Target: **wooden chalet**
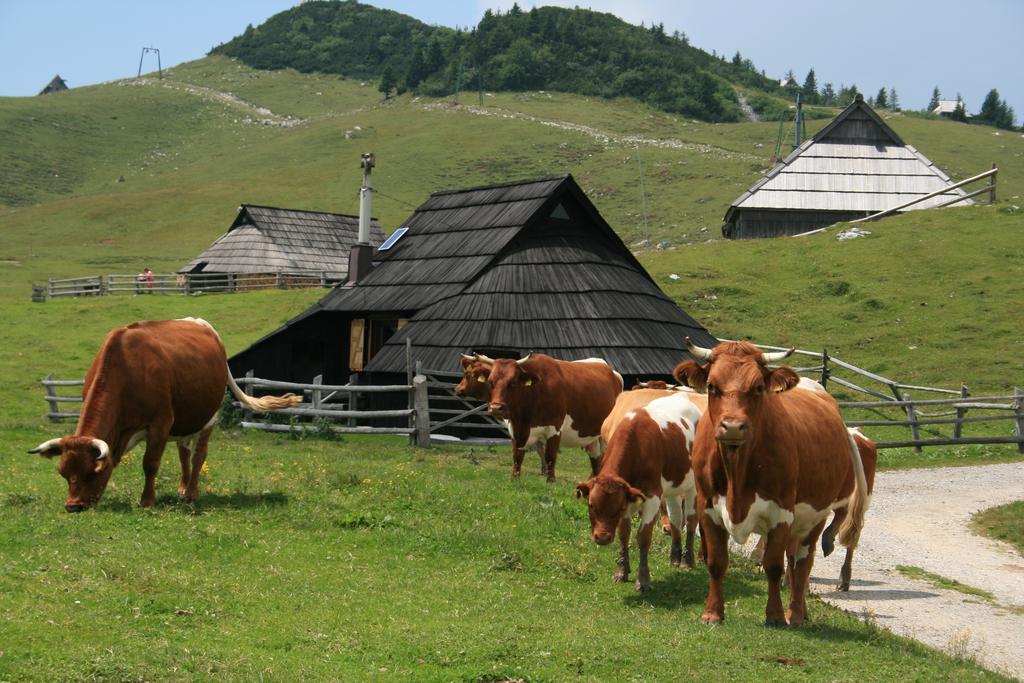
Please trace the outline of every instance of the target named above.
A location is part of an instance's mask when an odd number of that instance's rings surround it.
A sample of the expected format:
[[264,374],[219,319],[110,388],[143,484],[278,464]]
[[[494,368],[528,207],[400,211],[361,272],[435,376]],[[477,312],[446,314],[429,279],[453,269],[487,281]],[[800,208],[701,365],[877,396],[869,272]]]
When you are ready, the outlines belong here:
[[360,384],[389,384],[407,372],[406,339],[411,343],[412,360],[431,370],[458,372],[460,353],[476,351],[494,357],[520,357],[533,350],[568,360],[602,357],[626,377],[627,385],[637,378],[668,378],[674,366],[686,357],[685,336],[704,346],[714,345],[716,339],[665,295],[569,175],[551,178],[432,194],[375,253],[373,270],[363,280],[338,286],[315,305],[229,361],[236,377],[250,371],[262,378],[306,382],[321,373],[326,384],[344,384],[356,372]]
[[[920,152],[903,141],[859,96],[822,130],[799,146],[731,205],[724,217],[723,235],[728,238],[756,238],[799,234],[843,221],[859,218],[900,205],[953,184],[949,177]],[[931,208],[965,193],[959,187],[914,205],[906,210]],[[974,203],[966,198],[955,206]]]
[[[222,287],[226,276],[244,277],[249,287],[263,280],[270,288],[283,277],[297,280],[320,278],[334,282],[346,280],[350,251],[358,236],[358,217],[350,215],[278,208],[243,204],[228,231],[216,240],[203,252],[177,272],[189,275],[194,289],[203,289],[203,275],[212,286]],[[374,220],[371,224],[370,241],[373,246],[380,245],[385,237],[379,225]]]
[[37,95],[45,95],[67,90],[69,89],[65,81],[57,74]]

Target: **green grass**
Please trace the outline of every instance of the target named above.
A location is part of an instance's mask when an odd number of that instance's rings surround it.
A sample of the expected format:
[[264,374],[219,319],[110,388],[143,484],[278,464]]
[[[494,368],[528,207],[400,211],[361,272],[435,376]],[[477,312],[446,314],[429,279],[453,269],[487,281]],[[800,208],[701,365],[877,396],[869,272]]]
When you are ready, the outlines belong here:
[[[356,437],[333,443],[252,433],[220,432],[214,438],[202,498],[192,507],[174,497],[176,458],[167,457],[158,482],[158,506],[150,512],[136,507],[142,479],[138,452],[121,465],[98,509],[72,516],[60,509],[66,487],[51,463],[25,454],[7,459],[0,488],[0,590],[6,597],[0,605],[0,679],[37,680],[327,679],[344,680],[650,680],[703,677],[710,668],[735,680],[837,680],[886,680],[899,677],[921,680],[997,679],[975,666],[932,651],[812,600],[810,624],[790,631],[763,628],[764,579],[739,560],[727,576],[728,622],[713,629],[699,623],[707,580],[703,568],[676,571],[667,565],[667,540],[658,538],[652,558],[654,592],[639,596],[629,584],[613,584],[614,551],[591,544],[585,506],[573,496],[573,483],[586,475],[585,458],[574,452],[564,454],[561,482],[550,486],[531,474],[511,483],[505,450],[409,449],[401,439]],[[52,435],[54,428],[1,427],[6,443],[24,445]]]
[[959,592],[963,594],[981,598],[989,602],[994,601],[995,597],[992,593],[928,571],[916,566],[897,565],[895,570],[909,578],[926,582],[937,588]]
[[1009,504],[992,508],[975,513],[972,517],[972,527],[978,532],[995,539],[1009,543],[1015,547],[1020,554],[1024,555],[1024,501],[1018,501]]

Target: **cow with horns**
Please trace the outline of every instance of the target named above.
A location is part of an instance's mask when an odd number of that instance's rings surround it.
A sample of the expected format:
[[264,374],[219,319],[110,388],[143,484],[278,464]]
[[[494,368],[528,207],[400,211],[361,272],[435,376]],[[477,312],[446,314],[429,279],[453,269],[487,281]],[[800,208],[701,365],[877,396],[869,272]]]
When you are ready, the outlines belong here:
[[597,473],[602,451],[600,433],[602,422],[611,411],[616,398],[623,388],[623,378],[601,359],[562,361],[543,354],[531,353],[521,359],[493,359],[479,354],[462,356],[464,375],[455,393],[487,401],[490,415],[506,422],[513,444],[513,477],[519,477],[526,449],[537,445],[542,451],[542,469],[549,481],[554,481],[557,456],[560,446],[584,447],[590,457],[592,473]]
[[[587,500],[593,539],[598,545],[608,545],[618,533],[620,549],[614,581],[627,582],[630,573],[629,546],[632,514],[640,512],[640,519],[637,536],[640,557],[635,589],[643,592],[651,589],[648,555],[659,508],[667,508],[672,539],[670,564],[693,566],[693,544],[696,519],[694,477],[691,470],[690,453],[696,427],[707,399],[700,394],[662,389],[635,389],[620,394],[611,413],[604,421],[602,434],[606,447],[599,472],[588,480],[577,485],[577,496]],[[685,554],[681,537],[684,520],[686,527]]]
[[212,326],[202,319],[188,318],[176,320],[136,322],[109,332],[85,377],[83,401],[75,434],[52,439],[28,451],[49,458],[60,456],[59,473],[67,480],[69,489],[64,509],[75,513],[94,505],[103,493],[113,471],[127,451],[144,439],[147,443],[143,461],[145,481],[140,503],[146,508],[155,505],[155,481],[165,445],[171,439],[177,442],[181,467],[179,493],[191,502],[198,497],[198,481],[226,385],[248,409],[263,412],[294,406],[303,400],[298,396],[254,398],[243,393],[230,374],[222,341]]
[[[708,408],[697,428],[693,456],[703,548],[710,577],[709,590],[702,618],[705,623],[718,623],[724,619],[723,577],[728,565],[728,538],[744,544],[752,532],[766,536],[763,566],[768,581],[767,626],[800,625],[806,618],[805,598],[815,545],[833,509],[847,509],[839,531],[839,542],[851,550],[857,546],[868,501],[868,486],[858,446],[844,424],[835,400],[822,391],[790,391],[799,384],[799,376],[789,367],[768,367],[793,352],[765,353],[748,342],[724,342],[710,350],[687,342],[692,357],[710,362],[705,367],[692,360],[682,362],[673,370],[675,378],[708,395]],[[784,614],[779,585],[785,569],[791,592],[788,611]]]

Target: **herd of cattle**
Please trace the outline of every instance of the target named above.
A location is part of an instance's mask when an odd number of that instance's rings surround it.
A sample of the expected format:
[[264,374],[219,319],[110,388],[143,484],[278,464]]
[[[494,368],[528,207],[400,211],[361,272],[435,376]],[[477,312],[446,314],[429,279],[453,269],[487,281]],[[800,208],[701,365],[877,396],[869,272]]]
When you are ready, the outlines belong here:
[[[652,382],[625,392],[622,377],[600,359],[568,362],[533,353],[521,359],[492,359],[478,354],[462,358],[463,377],[455,393],[487,402],[491,415],[504,421],[512,439],[513,478],[519,476],[526,449],[537,447],[544,476],[553,481],[560,446],[584,447],[590,456],[592,476],[576,486],[576,495],[587,500],[594,543],[605,546],[618,537],[621,545],[614,580],[627,582],[631,570],[628,550],[633,516],[639,512],[637,591],[651,590],[648,554],[659,511],[664,512],[663,529],[672,536],[670,564],[693,566],[694,531],[700,525],[701,554],[711,579],[702,621],[713,624],[724,620],[723,578],[729,563],[728,540],[744,544],[753,533],[762,536],[761,564],[768,580],[767,625],[800,625],[806,618],[805,594],[818,540],[827,556],[837,538],[847,549],[839,587],[846,591],[874,477],[876,452],[871,440],[844,425],[837,403],[821,386],[785,367],[771,367],[789,353],[769,354],[746,342],[728,342],[709,350],[689,344],[690,359],[679,364],[672,373],[681,387]],[[75,513],[97,503],[122,455],[145,439],[143,507],[155,504],[155,479],[167,440],[177,442],[181,467],[179,494],[193,501],[198,495],[198,480],[225,388],[251,410],[265,412],[299,404],[299,396],[253,398],[242,392],[230,374],[223,345],[212,325],[200,319],[140,322],[110,331],[86,376],[80,417],[75,434],[47,441],[28,452],[60,459],[59,471],[69,484],[65,508]],[[779,587],[784,571],[790,587],[789,609],[784,612]]]

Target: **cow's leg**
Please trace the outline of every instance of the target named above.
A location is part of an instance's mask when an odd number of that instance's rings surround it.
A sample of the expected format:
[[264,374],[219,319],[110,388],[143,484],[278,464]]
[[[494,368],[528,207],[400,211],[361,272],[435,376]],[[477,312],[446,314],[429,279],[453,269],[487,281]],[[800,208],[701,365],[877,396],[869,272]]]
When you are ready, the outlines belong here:
[[192,454],[189,447],[191,439],[186,439],[177,442],[178,451],[181,468],[181,473],[178,490],[178,496],[185,496],[188,487],[191,471],[191,467],[190,463]]
[[513,440],[512,449],[513,464],[511,478],[517,478],[520,476],[522,463],[525,455],[525,450],[521,445],[514,441]]
[[834,551],[834,540],[838,532],[839,528],[846,516],[846,507],[835,510],[833,518],[831,522],[821,535],[821,544],[823,557],[827,557]]
[[556,463],[560,442],[560,435],[557,434],[547,439],[545,446],[545,459],[547,463],[547,481],[553,483],[556,479],[555,468],[556,470]]
[[852,576],[852,564],[854,552],[854,548],[846,548],[846,556],[841,571],[839,584],[837,586],[837,590],[845,592],[849,590]]
[[193,453],[192,464],[192,470],[186,495],[187,500],[191,502],[195,501],[198,497],[199,493],[198,486],[200,475],[208,453],[208,443],[215,426],[211,425],[202,431],[199,436]]
[[671,535],[672,531],[672,526],[665,503],[663,502],[660,510],[661,518],[661,527],[663,535]]
[[534,445],[534,449],[538,454],[540,466],[540,476],[547,476],[547,464],[545,456],[545,445],[543,441],[538,440]]
[[[661,510],[667,510],[669,520],[670,532],[672,539],[670,555],[670,565],[674,567],[678,567],[682,564],[683,558],[682,543],[680,530],[682,523],[682,502],[680,496],[667,497],[662,501]],[[692,554],[688,565],[692,567]]]
[[790,596],[790,605],[787,614],[787,620],[791,626],[799,626],[806,620],[806,595],[810,573],[813,565],[815,547],[825,524],[824,519],[803,539],[796,545],[795,565],[791,573]]
[[614,582],[623,582],[628,581],[630,572],[629,551],[629,546],[631,531],[631,518],[628,514],[623,516],[618,525],[618,535],[620,543],[620,551],[616,566],[616,571],[613,577]]
[[651,590],[651,581],[648,563],[649,551],[651,544],[656,519],[652,519],[646,523],[642,518],[637,535],[639,554],[640,558],[636,581],[636,591],[641,592],[647,592]]
[[169,420],[164,424],[152,424],[147,431],[146,443],[146,449],[143,459],[143,467],[145,478],[144,487],[140,502],[141,507],[151,507],[155,505],[155,481],[166,444],[171,424]]
[[767,626],[785,626],[786,622],[781,600],[780,585],[785,566],[785,556],[789,540],[789,524],[781,523],[771,529],[766,536],[765,548],[762,560],[762,565],[768,581],[768,597],[766,605],[766,618],[765,622]]
[[695,534],[697,523],[697,516],[694,512],[686,517],[686,534],[684,551],[682,560],[684,565],[689,568],[695,567],[694,546]]
[[714,624],[724,621],[724,604],[723,579],[729,563],[728,546],[728,536],[725,530],[714,523],[705,513],[700,520],[702,547],[709,574],[709,588],[702,619],[703,623]]
[[602,440],[599,438],[583,448],[587,451],[589,458],[593,477],[597,475],[600,469],[604,450],[604,446]]

